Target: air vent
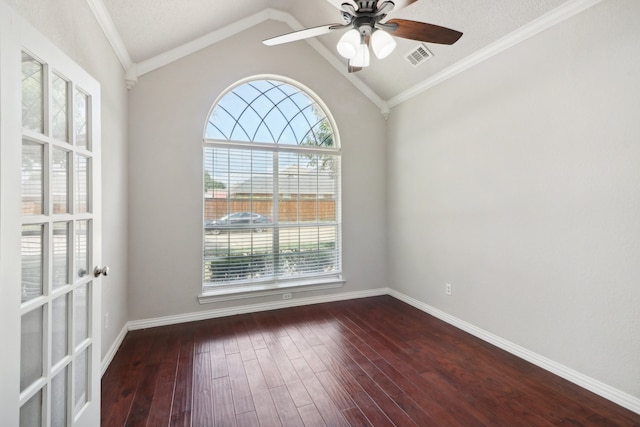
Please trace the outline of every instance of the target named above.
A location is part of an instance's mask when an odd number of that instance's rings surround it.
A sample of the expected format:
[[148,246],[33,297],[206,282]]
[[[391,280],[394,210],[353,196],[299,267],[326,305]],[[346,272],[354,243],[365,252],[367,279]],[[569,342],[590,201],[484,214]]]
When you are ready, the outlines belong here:
[[416,67],[432,57],[433,57],[433,54],[427,47],[424,43],[420,43],[418,47],[410,52],[406,56],[405,54],[405,59],[414,67]]

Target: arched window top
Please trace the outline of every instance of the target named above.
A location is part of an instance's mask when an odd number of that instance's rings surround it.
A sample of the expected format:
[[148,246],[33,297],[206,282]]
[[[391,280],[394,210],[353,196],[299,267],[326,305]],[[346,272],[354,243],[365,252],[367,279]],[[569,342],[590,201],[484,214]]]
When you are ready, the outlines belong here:
[[246,81],[234,87],[221,97],[214,107],[207,123],[205,134],[205,139],[256,143],[268,143],[336,148],[337,143],[332,122],[321,102],[306,90],[287,82],[272,78]]

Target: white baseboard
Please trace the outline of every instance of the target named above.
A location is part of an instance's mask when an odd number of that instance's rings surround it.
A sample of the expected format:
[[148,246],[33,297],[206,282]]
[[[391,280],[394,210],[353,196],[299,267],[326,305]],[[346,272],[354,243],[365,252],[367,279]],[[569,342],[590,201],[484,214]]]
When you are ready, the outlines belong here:
[[628,394],[538,354],[484,330],[474,325],[457,318],[420,301],[394,290],[390,289],[389,295],[456,327],[531,363],[565,379],[640,415],[640,398]]
[[162,326],[229,316],[291,307],[353,299],[390,294],[388,288],[380,288],[371,290],[332,294],[312,297],[301,298],[256,304],[250,304],[241,306],[203,311],[149,319],[136,320],[129,322],[129,330],[134,330]]
[[101,363],[101,377],[105,373],[107,369],[114,357],[117,351],[121,345],[126,335],[129,330],[129,323],[126,323],[121,330],[114,341],[109,350],[105,355]]

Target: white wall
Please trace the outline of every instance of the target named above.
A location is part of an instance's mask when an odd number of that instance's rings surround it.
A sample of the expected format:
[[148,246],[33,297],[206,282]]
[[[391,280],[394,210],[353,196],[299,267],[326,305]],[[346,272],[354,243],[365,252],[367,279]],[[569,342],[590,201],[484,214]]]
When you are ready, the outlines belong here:
[[294,298],[341,292],[350,292],[387,287],[385,220],[385,122],[378,109],[306,43],[300,42],[278,47],[265,47],[261,42],[265,34],[288,33],[291,29],[281,23],[267,22],[143,76],[130,92],[130,170],[129,216],[130,222],[130,247],[129,302],[132,321],[279,300],[280,296],[201,305],[196,298],[201,293],[202,223],[202,135],[209,111],[217,97],[232,84],[245,77],[261,74],[274,74],[289,77],[310,88],[324,101],[337,121],[343,147],[343,241],[345,286],[337,290],[294,294]]
[[86,0],[66,0],[62,2],[54,2],[46,0],[6,0],[5,2],[101,83],[102,136],[103,234],[102,263],[111,266],[110,276],[103,280],[103,313],[109,312],[111,326],[102,330],[102,357],[108,351],[128,319],[126,295],[127,289],[127,168],[126,134],[127,118],[127,93],[123,69],[89,8]]
[[[391,288],[633,396],[640,397],[640,55],[640,2],[633,0],[608,0],[514,47],[393,109],[389,121],[389,224]],[[453,296],[444,295],[446,282],[453,284]]]

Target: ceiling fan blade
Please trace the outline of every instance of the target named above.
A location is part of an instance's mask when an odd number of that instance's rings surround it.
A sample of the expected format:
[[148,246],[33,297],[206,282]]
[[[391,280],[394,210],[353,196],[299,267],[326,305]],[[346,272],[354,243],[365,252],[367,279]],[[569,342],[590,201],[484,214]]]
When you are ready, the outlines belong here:
[[342,28],[346,26],[342,24],[329,24],[321,26],[306,29],[293,32],[267,39],[263,41],[264,45],[272,46],[318,36],[332,32],[334,30]]
[[397,24],[396,30],[389,30],[390,34],[398,37],[426,42],[450,45],[454,43],[464,34],[458,31],[435,25],[410,20],[398,19],[391,19],[384,24]]

